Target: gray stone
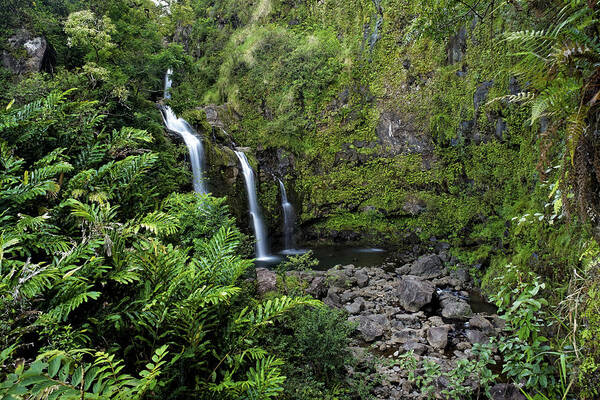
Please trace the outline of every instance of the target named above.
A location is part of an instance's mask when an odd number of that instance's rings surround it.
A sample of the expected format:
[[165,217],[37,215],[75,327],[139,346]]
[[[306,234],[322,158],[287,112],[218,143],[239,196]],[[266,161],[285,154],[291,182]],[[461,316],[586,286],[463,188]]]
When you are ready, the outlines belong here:
[[396,269],[395,270],[396,274],[401,275],[399,276],[411,274],[410,273],[411,264],[406,264]]
[[515,76],[510,76],[509,80],[509,84],[508,88],[511,95],[516,95],[522,92],[521,87],[518,80]]
[[427,347],[423,344],[416,341],[409,341],[411,342],[404,343],[402,347],[406,352],[410,351],[412,350],[414,354],[421,355],[422,355],[427,351]]
[[342,303],[347,303],[353,300],[357,295],[354,291],[350,290],[346,290],[340,295],[340,299]]
[[387,321],[384,316],[374,315],[370,315],[353,317],[349,320],[358,322],[357,330],[361,333],[363,339],[367,342],[371,342],[383,335],[385,328],[385,322]]
[[263,295],[266,293],[277,290],[277,274],[274,272],[266,268],[256,268],[257,284],[257,291],[259,295]]
[[470,275],[468,271],[467,270],[463,268],[459,268],[459,269],[452,270],[450,273],[450,277],[451,277],[460,281],[460,286],[465,286],[469,283],[470,279]]
[[316,298],[321,298],[325,296],[327,292],[327,289],[325,279],[322,275],[314,278],[309,286],[306,290],[306,292]]
[[525,397],[515,385],[506,383],[501,383],[493,386],[490,390],[492,400],[526,400]]
[[474,104],[475,112],[477,112],[478,108],[486,101],[489,91],[495,82],[491,81],[486,81],[482,83],[477,87],[477,88],[474,95]]
[[363,311],[365,307],[365,303],[363,298],[359,297],[355,299],[353,303],[349,304],[348,304],[344,307],[347,312],[352,315],[358,314],[362,311]]
[[489,343],[489,337],[482,332],[478,330],[469,329],[465,333],[470,343],[475,344],[482,344]]
[[457,33],[456,35],[452,36],[449,40],[447,48],[447,62],[449,65],[460,62],[464,59],[466,53],[467,45],[467,32],[465,27],[462,27]]
[[369,279],[368,275],[363,271],[358,271],[355,275],[356,282],[359,287],[362,288],[366,287],[368,285]]
[[391,341],[394,343],[400,343],[404,344],[413,341],[418,341],[421,336],[422,332],[420,330],[412,329],[404,329],[393,333]]
[[449,296],[442,298],[441,303],[442,309],[441,313],[443,317],[451,319],[466,320],[471,317],[473,313],[468,303],[461,299],[452,296]]
[[435,278],[441,275],[444,267],[440,258],[434,254],[429,255],[425,255],[420,257],[411,265],[410,274],[428,279]]
[[[34,72],[38,72],[42,69],[42,65],[48,48],[47,40],[43,37],[39,36],[34,37],[32,33],[24,29],[20,29],[13,36],[8,39],[8,47],[13,51],[2,51],[1,60],[3,66],[16,74],[21,74]],[[14,55],[24,50],[24,55]]]
[[406,310],[412,312],[417,312],[424,306],[431,302],[435,288],[430,282],[420,280],[420,279],[414,276],[408,275],[400,279],[396,287],[396,295],[401,306]]
[[441,326],[439,327],[433,327],[428,329],[427,338],[428,342],[433,348],[438,349],[443,349],[446,347],[448,340],[448,336],[449,328]]
[[339,294],[340,289],[336,287],[330,287],[327,292],[327,295],[323,301],[325,304],[331,307],[340,308],[341,306],[341,300]]
[[489,334],[493,333],[494,331],[494,327],[491,322],[487,320],[487,319],[480,315],[476,315],[469,319],[469,327],[474,329],[478,329]]
[[501,118],[499,118],[496,122],[496,124],[495,135],[498,140],[502,140],[503,139],[503,135],[507,128],[507,123]]
[[419,129],[416,117],[408,113],[399,114],[391,111],[383,111],[380,116],[380,120],[376,128],[376,133],[380,142],[392,155],[405,154],[431,154],[433,150],[433,144],[430,138]]

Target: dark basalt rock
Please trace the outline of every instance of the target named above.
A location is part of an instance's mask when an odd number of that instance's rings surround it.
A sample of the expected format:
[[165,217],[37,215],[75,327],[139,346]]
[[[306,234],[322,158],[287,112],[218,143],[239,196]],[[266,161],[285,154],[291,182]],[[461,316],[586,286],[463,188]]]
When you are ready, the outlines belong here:
[[492,400],[526,400],[525,396],[521,393],[519,389],[513,384],[501,383],[502,384],[497,384],[493,386],[490,390]]
[[430,255],[425,255],[418,258],[412,265],[410,269],[410,274],[412,275],[419,276],[426,279],[432,279],[437,277],[441,275],[444,267],[441,260],[438,255],[432,254]]
[[396,288],[396,295],[401,306],[406,310],[412,312],[416,312],[432,301],[434,290],[435,292],[435,286],[431,283],[427,281],[424,281],[415,276],[406,275],[401,278]]
[[256,268],[257,282],[257,290],[260,295],[263,295],[269,292],[277,290],[277,274],[274,272],[265,268]]
[[494,83],[493,81],[485,81],[478,86],[474,94],[474,103],[475,113],[481,105],[483,105],[487,98],[488,94]]
[[409,114],[400,115],[394,112],[384,111],[381,115],[376,131],[380,144],[394,155],[401,154],[431,154],[433,150],[433,146],[430,138],[423,134]]
[[448,65],[454,64],[462,61],[466,55],[467,45],[467,32],[465,27],[462,27],[457,33],[456,35],[452,36],[449,40],[447,48],[447,61]]
[[52,65],[52,51],[46,40],[43,36],[35,36],[30,32],[24,29],[21,29],[8,39],[8,43],[7,50],[3,50],[0,59],[3,66],[15,74],[23,74],[41,71],[43,67],[51,73]]

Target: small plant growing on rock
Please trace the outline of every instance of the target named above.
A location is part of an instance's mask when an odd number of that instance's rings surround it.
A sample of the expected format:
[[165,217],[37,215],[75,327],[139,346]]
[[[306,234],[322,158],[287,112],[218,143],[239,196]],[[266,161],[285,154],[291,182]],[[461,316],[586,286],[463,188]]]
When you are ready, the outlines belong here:
[[545,357],[551,349],[548,343],[548,339],[542,335],[542,331],[545,326],[543,306],[548,304],[544,298],[539,298],[540,291],[545,288],[545,284],[541,282],[539,278],[532,273],[523,273],[514,266],[509,265],[506,273],[516,277],[516,282],[509,285],[504,281],[503,277],[498,278],[500,290],[492,299],[498,307],[502,319],[506,321],[505,331],[509,334],[504,338],[499,339],[498,347],[504,359],[503,373],[516,382],[529,389],[539,388],[545,390],[551,388],[556,383],[554,378],[555,370]]
[[411,351],[401,356],[399,362],[400,367],[407,371],[409,381],[413,382],[421,389],[421,394],[431,398],[456,399],[479,397],[482,390],[491,398],[489,391],[491,385],[497,377],[487,366],[495,364],[492,343],[486,344],[477,344],[473,346],[473,359],[458,359],[456,367],[446,371],[435,361],[428,359],[424,359],[419,370],[419,362]]

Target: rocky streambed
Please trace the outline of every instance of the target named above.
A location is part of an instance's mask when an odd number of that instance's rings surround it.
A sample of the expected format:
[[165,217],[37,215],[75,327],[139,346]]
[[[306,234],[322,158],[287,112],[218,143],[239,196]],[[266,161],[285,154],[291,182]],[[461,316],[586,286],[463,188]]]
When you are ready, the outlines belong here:
[[[491,338],[500,334],[504,327],[504,321],[495,314],[493,306],[482,302],[475,289],[467,269],[459,267],[445,267],[449,257],[443,253],[424,255],[400,267],[393,263],[387,263],[381,266],[357,268],[353,265],[337,266],[326,271],[291,271],[286,273],[305,283],[307,293],[322,300],[328,306],[345,310],[350,321],[355,323],[356,331],[350,348],[359,360],[368,361],[378,358],[376,370],[371,379],[377,382],[373,390],[377,399],[422,399],[427,398],[409,377],[409,371],[399,366],[398,359],[411,350],[417,362],[432,361],[438,365],[443,373],[456,369],[458,360],[470,360],[475,358],[472,348],[474,344],[489,343]],[[492,387],[491,392],[493,400],[524,399],[517,388],[509,384],[499,383]],[[262,293],[276,288],[276,273],[263,268],[257,268],[258,290]],[[435,391],[433,397],[442,398],[441,393],[449,383],[442,376],[434,382]],[[476,390],[479,384],[475,378],[465,382]],[[494,353],[493,358],[500,365],[500,356]]]

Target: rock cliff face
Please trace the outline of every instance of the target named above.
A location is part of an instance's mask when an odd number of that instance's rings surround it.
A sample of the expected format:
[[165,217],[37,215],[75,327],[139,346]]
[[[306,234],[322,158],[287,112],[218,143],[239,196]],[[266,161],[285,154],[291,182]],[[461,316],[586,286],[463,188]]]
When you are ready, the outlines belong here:
[[38,72],[43,69],[47,70],[51,70],[53,61],[52,51],[44,36],[35,36],[30,32],[24,29],[20,29],[12,36],[8,40],[7,50],[3,50],[0,58],[3,66],[8,69],[13,73],[18,75],[34,72]]

